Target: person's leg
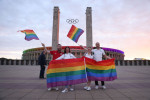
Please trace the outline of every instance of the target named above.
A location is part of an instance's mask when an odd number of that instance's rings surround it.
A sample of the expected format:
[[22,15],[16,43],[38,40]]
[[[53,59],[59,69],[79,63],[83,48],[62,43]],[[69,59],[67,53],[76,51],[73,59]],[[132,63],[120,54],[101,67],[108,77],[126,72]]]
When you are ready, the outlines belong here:
[[42,65],[42,78],[44,78],[45,69],[45,65]]
[[102,89],[106,89],[104,81],[101,81]]
[[99,87],[98,81],[95,81],[95,89],[98,89]]
[[86,85],[84,88],[86,91],[88,87],[88,81]]
[[48,88],[48,91],[51,91],[52,88]]
[[88,87],[90,87],[91,83],[91,81],[88,81],[87,84]]
[[101,81],[101,85],[104,86],[105,85],[104,81]]
[[88,81],[87,84],[87,89],[86,90],[90,91],[91,89],[90,85],[91,87],[91,81]]
[[73,89],[72,85],[70,85],[70,91],[74,91],[74,87]]
[[42,65],[40,65],[40,73],[39,78],[42,78]]
[[95,85],[99,85],[97,80],[96,82],[95,80]]
[[62,90],[62,93],[64,93],[68,92],[68,85],[66,85],[64,90]]

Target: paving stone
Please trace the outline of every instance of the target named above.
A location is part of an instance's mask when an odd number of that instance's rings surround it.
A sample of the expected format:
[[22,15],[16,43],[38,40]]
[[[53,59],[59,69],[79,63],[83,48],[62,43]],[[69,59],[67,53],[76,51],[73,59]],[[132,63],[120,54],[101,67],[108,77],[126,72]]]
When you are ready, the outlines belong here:
[[32,91],[34,89],[12,89],[16,92],[24,92],[28,93]]
[[58,99],[74,99],[76,94],[75,95],[75,91],[70,91],[66,93],[64,93],[60,92],[58,96]]
[[56,92],[52,91],[49,91],[45,93],[40,97],[43,99],[57,99],[59,94],[59,92],[57,90]]
[[23,97],[23,98],[30,99],[37,99],[42,98],[40,97],[44,94],[38,93],[34,94],[32,93],[28,93],[28,94]]
[[116,98],[113,97],[112,100],[132,100],[129,98],[117,97],[118,98],[114,97]]
[[130,98],[130,100],[150,100],[150,98],[140,97],[134,97]]
[[2,92],[0,92],[0,98],[3,98],[10,95],[14,93],[13,89],[8,89]]
[[25,96],[27,93],[21,92],[23,93],[19,92],[16,92],[12,93],[13,94],[6,96],[8,97],[4,97],[7,99],[10,98],[15,99],[19,99]]

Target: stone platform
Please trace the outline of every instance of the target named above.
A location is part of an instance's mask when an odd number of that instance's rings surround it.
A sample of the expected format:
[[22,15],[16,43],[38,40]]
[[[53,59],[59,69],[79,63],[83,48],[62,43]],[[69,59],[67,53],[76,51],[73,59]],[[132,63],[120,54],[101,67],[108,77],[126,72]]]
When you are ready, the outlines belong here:
[[105,90],[100,89],[96,90],[95,90],[94,86],[94,82],[92,82],[92,90],[90,91],[86,91],[82,89],[85,85],[85,83],[77,85],[74,86],[75,90],[75,91],[70,92],[66,93],[61,93],[62,88],[64,87],[59,87],[59,91],[51,90],[53,91],[47,91],[46,84],[46,79],[38,79],[40,67],[38,66],[33,66],[7,65],[0,65],[0,100],[150,100],[150,66],[118,66],[116,67],[118,76],[118,79],[114,81],[109,82],[105,82],[107,89]]

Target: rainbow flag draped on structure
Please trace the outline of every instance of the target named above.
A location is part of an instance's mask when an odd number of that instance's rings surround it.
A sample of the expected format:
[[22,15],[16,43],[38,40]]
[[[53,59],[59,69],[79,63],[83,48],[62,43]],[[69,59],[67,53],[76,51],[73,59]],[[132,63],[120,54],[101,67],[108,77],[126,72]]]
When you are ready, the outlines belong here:
[[48,88],[51,87],[61,86],[70,85],[78,84],[87,82],[87,80],[91,80],[106,81],[111,81],[117,79],[117,75],[115,66],[114,61],[114,59],[106,60],[97,62],[94,60],[84,57],[81,58],[71,59],[58,60],[54,60],[50,62],[48,67],[47,70],[47,86]]
[[39,39],[33,30],[28,30],[30,29],[26,30],[21,30],[21,32],[25,33],[25,40],[29,41],[33,39],[39,40]]
[[83,33],[84,31],[82,29],[78,28],[73,25],[72,26],[69,32],[68,33],[67,37],[71,39],[72,40],[77,43],[79,38]]

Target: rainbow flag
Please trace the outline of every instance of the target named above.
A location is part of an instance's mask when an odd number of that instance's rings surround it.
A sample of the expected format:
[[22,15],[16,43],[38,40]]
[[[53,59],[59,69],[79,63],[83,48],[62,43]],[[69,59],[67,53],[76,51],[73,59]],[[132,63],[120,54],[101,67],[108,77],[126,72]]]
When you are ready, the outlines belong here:
[[26,30],[21,30],[21,32],[25,33],[25,40],[29,41],[33,39],[39,40],[39,39],[33,30],[28,30],[30,29]]
[[[83,83],[87,82],[87,80],[91,80],[106,81],[111,81],[117,79],[117,75],[114,62],[114,59],[107,60],[103,61],[95,62],[97,61],[84,57],[80,58],[72,59],[56,60],[52,60],[49,64],[49,65],[47,69],[47,88],[52,87],[60,86],[71,85]],[[85,58],[85,62],[84,64],[84,60]],[[86,66],[86,71],[85,69]]]
[[86,81],[85,68],[84,63],[82,58],[77,58],[79,59],[70,59],[58,60],[54,60],[50,62],[48,67],[47,70],[47,85],[48,89],[50,87],[63,86],[68,85],[72,85],[76,84],[85,83]]
[[93,81],[97,80],[98,81],[111,81],[117,79],[117,75],[114,61],[115,59],[104,60],[102,61],[96,62],[95,60],[87,58],[85,58],[86,66],[86,70],[88,78],[88,80]]
[[73,25],[72,26],[69,32],[68,33],[67,37],[71,39],[72,40],[77,43],[79,38],[83,33],[84,31],[82,29],[78,28]]

